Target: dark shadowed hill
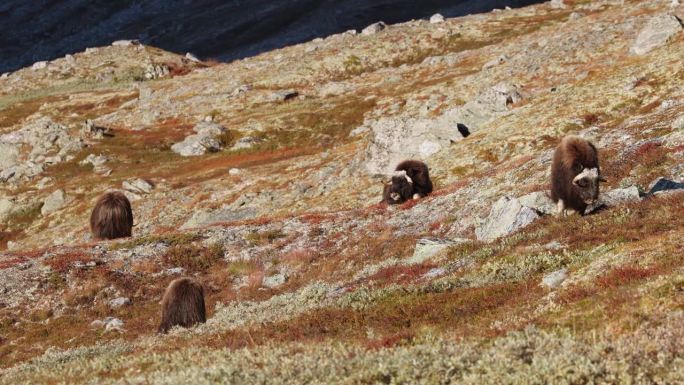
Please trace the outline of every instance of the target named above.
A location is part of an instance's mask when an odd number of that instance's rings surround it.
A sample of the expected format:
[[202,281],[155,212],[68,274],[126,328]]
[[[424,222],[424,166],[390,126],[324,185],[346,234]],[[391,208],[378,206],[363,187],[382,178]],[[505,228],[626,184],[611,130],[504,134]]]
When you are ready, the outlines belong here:
[[5,0],[0,3],[0,25],[4,26],[0,39],[0,72],[14,70],[41,60],[48,60],[82,50],[87,47],[104,45],[119,39],[138,39],[145,43],[176,52],[190,51],[203,58],[209,57],[228,60],[249,56],[268,50],[355,28],[359,29],[379,20],[392,23],[429,16],[438,11],[448,17],[486,11],[507,6],[515,7],[540,2],[531,0],[487,0],[479,1],[447,0],[280,0],[235,0],[231,1],[209,0],[202,1],[172,0],[131,1],[47,0],[26,1],[20,0]]

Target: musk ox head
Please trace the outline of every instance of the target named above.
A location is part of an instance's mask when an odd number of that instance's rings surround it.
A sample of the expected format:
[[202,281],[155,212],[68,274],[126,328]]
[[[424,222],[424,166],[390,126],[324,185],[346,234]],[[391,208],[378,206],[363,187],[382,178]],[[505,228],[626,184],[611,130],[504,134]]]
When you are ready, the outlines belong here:
[[405,171],[396,171],[393,175],[390,181],[385,183],[383,194],[383,201],[384,201],[390,204],[399,204],[411,199],[413,196],[413,180],[407,175]]
[[573,178],[572,183],[578,195],[585,204],[592,204],[597,201],[599,194],[599,182],[603,182],[606,180],[599,175],[598,168],[585,168],[580,165],[577,170],[582,170]]

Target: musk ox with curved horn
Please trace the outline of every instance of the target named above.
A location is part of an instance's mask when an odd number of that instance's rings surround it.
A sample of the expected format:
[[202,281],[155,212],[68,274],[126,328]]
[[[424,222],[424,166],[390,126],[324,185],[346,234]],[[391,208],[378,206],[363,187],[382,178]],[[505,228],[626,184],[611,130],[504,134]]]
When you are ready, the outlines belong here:
[[580,137],[571,135],[564,138],[556,149],[554,155],[551,170],[551,198],[558,204],[558,215],[565,215],[570,212],[575,211],[583,215],[588,205],[597,201],[599,194],[599,182],[606,181],[601,176],[598,157],[598,151],[592,143]]
[[204,290],[202,286],[199,282],[192,278],[184,277],[172,281],[167,288],[162,299],[161,306],[161,320],[158,329],[158,333],[167,333],[169,329],[175,326],[179,326],[187,328],[197,324],[206,322],[206,317],[204,297]]
[[131,236],[133,224],[133,216],[130,202],[126,196],[120,192],[107,192],[98,199],[92,211],[90,218],[90,226],[93,237],[97,239],[113,239]]
[[395,169],[397,171],[405,171],[407,176],[413,181],[414,199],[424,197],[433,192],[433,185],[430,179],[429,174],[428,166],[423,162],[415,160],[406,160],[399,163]]
[[421,161],[413,160],[404,160],[397,166],[390,182],[384,182],[383,201],[389,204],[400,204],[412,199],[416,199],[427,196],[433,191],[433,186],[429,176],[429,171],[427,165]]
[[384,183],[383,198],[383,202],[390,204],[401,204],[413,198],[414,194],[414,181],[409,177],[405,171],[397,171],[392,175],[391,181]]

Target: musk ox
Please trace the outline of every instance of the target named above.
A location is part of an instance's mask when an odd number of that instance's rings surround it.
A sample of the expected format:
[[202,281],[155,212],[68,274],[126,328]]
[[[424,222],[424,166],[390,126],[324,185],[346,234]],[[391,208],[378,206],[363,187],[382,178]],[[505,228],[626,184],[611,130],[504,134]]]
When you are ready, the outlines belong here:
[[165,292],[161,304],[161,320],[158,329],[158,333],[166,333],[173,326],[191,327],[197,324],[206,322],[206,317],[203,287],[199,282],[191,278],[186,277],[176,279],[170,283]]
[[398,164],[395,171],[405,171],[407,176],[412,180],[414,193],[413,195],[414,199],[424,197],[433,192],[433,186],[429,176],[429,171],[427,165],[423,162],[415,160],[405,160]]
[[92,212],[90,218],[90,226],[93,237],[97,239],[113,239],[131,236],[133,224],[133,216],[130,202],[126,196],[120,192],[107,192],[98,199]]
[[555,151],[551,171],[551,197],[558,206],[558,215],[565,215],[573,211],[575,211],[583,215],[588,205],[594,203],[599,197],[599,182],[606,181],[601,177],[597,149],[589,141],[577,136],[565,136]]
[[384,184],[383,197],[383,202],[390,204],[401,204],[413,198],[414,194],[414,181],[409,177],[405,171],[399,171],[394,174],[389,182]]

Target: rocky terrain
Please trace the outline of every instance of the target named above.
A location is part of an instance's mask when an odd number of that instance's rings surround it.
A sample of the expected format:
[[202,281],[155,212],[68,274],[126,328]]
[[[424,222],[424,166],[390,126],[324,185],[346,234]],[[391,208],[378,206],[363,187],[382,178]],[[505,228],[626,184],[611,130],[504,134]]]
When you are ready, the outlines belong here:
[[[351,383],[577,384],[582,383],[684,384],[684,26],[684,6],[675,1],[553,1],[533,6],[455,18],[434,17],[395,25],[375,24],[358,33],[350,31],[226,64],[208,63],[126,40],[39,63],[0,77],[0,220],[0,384]],[[603,176],[601,200],[586,216],[556,217],[547,193],[552,150],[566,134],[582,135],[599,147]],[[202,326],[156,335],[161,295],[168,282],[183,274],[198,278],[205,285],[209,320]],[[135,219],[133,238],[107,242],[92,241],[87,220],[97,196],[112,189],[124,191],[132,202]],[[396,162],[409,156],[427,161],[436,191],[427,198],[389,207],[380,203],[382,184]]]

